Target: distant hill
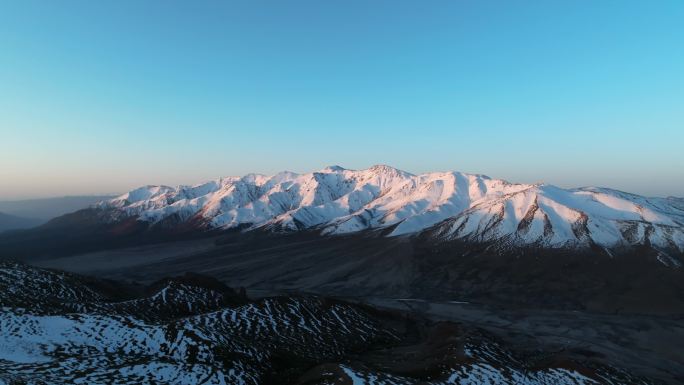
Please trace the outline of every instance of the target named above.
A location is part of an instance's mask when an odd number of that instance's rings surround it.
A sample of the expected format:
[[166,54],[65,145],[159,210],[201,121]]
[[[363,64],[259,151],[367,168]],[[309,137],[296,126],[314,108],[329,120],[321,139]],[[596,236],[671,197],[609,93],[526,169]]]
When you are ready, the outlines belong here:
[[113,196],[101,195],[95,196],[72,196],[49,198],[8,201],[0,201],[0,212],[11,216],[23,218],[31,218],[36,221],[35,225],[44,223],[53,218],[85,208],[100,201],[111,199]]
[[42,223],[42,221],[34,219],[20,217],[3,213],[0,212],[0,233],[7,230],[18,229],[24,229],[34,227]]

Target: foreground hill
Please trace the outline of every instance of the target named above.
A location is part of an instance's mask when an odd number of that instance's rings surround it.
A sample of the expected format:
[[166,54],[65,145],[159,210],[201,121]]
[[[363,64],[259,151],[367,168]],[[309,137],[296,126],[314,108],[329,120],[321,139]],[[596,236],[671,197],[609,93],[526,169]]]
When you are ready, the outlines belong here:
[[5,263],[0,266],[0,331],[0,383],[5,384],[163,384],[186,383],[221,384],[494,384],[592,384],[654,384],[659,383],[610,364],[610,359],[585,350],[533,351],[510,345],[479,329],[451,322],[431,322],[405,313],[384,311],[327,298],[302,296],[274,297],[252,301],[210,279],[196,276],[164,280],[146,289],[149,293],[126,299],[113,299],[111,295],[126,286],[62,272],[39,269],[16,263]]

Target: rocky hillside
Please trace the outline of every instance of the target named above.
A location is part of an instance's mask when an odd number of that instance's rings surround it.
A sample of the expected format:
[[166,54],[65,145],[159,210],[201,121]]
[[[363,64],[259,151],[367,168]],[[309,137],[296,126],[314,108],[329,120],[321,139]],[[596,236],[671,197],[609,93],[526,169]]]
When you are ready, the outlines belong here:
[[105,288],[116,284],[61,272],[39,269],[16,263],[3,263],[0,267],[0,384],[314,384],[650,384],[655,383],[593,359],[589,353],[579,355],[568,352],[525,352],[506,345],[482,331],[452,323],[433,323],[398,312],[381,311],[368,307],[320,297],[274,297],[251,301],[209,279],[196,276],[161,281],[147,288],[149,294],[124,300],[113,300]]

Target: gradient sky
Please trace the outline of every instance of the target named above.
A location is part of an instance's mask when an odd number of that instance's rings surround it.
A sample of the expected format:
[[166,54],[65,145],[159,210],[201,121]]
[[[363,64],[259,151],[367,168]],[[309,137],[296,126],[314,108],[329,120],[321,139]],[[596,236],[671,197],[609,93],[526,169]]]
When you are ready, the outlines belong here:
[[257,1],[62,1],[0,0],[0,199],[76,194],[121,192],[142,184],[189,184],[220,176],[286,170],[307,172],[332,164],[358,169],[382,162],[412,172],[451,170],[481,173],[518,182],[544,181],[566,187],[600,185],[648,195],[684,195],[684,1]]

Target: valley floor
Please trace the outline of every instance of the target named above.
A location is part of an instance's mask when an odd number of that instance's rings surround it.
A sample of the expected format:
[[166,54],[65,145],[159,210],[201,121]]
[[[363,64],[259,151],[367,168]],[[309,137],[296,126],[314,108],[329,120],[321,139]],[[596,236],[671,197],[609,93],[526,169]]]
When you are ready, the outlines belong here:
[[684,315],[679,317],[626,314],[601,314],[577,311],[523,310],[498,309],[479,304],[440,302],[436,303],[418,300],[375,298],[364,298],[363,301],[381,308],[405,310],[437,320],[456,321],[486,330],[512,345],[526,350],[565,351],[578,358],[591,356],[601,362],[614,364],[645,376],[665,380],[671,383],[684,383]]

